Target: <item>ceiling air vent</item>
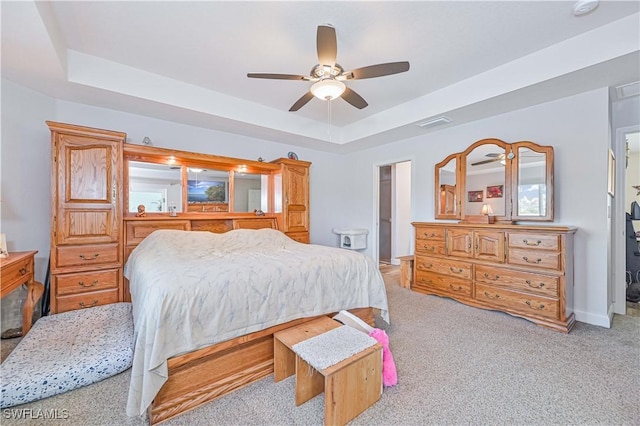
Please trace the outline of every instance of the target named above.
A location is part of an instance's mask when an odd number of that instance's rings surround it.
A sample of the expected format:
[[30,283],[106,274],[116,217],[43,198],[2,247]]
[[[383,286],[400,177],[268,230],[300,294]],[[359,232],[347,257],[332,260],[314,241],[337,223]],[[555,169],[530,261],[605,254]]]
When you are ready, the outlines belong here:
[[635,82],[627,84],[624,85],[616,86],[615,89],[618,99],[621,99],[633,96],[640,95],[640,82]]
[[443,116],[440,117],[432,119],[419,123],[415,124],[419,127],[424,128],[429,128],[449,123],[451,120],[450,118]]

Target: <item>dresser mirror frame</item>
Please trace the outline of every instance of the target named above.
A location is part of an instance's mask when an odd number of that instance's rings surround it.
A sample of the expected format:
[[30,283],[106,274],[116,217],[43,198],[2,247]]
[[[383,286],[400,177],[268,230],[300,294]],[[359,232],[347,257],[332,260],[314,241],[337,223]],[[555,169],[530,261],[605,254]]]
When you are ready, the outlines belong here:
[[[180,174],[180,197],[168,197],[162,203],[162,208],[158,211],[146,209],[146,215],[168,215],[173,202],[176,206],[177,213],[218,216],[222,214],[227,216],[236,214],[245,215],[259,209],[266,213],[274,211],[273,192],[274,194],[273,178],[280,170],[279,164],[243,159],[129,144],[124,145],[124,200],[125,216],[136,216],[137,206],[131,206],[131,179],[136,175],[131,168],[146,169],[156,171],[170,170],[175,184],[175,169]],[[225,186],[225,201],[195,202],[189,199],[189,181],[197,181],[210,182],[222,182]],[[256,189],[260,188],[260,200],[252,203],[239,200],[248,194],[248,189]],[[261,183],[247,183],[250,178]]]
[[[540,145],[529,141],[510,143],[492,138],[479,140],[471,145],[463,152],[451,154],[435,165],[435,219],[457,219],[463,222],[472,222],[485,223],[523,221],[553,221],[553,164],[554,160],[553,147]],[[487,215],[483,214],[481,208],[486,205],[493,211]],[[484,216],[491,216],[491,222],[484,222],[478,219]],[[491,190],[487,198],[488,186]],[[474,201],[470,202],[470,196]]]

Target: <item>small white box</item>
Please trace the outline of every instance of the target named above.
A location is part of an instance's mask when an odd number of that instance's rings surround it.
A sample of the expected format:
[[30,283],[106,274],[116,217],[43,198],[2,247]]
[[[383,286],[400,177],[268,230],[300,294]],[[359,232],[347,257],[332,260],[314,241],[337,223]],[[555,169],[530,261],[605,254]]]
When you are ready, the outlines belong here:
[[334,228],[333,231],[334,233],[339,235],[340,238],[339,247],[347,249],[356,250],[365,249],[367,246],[367,240],[368,230],[361,228]]

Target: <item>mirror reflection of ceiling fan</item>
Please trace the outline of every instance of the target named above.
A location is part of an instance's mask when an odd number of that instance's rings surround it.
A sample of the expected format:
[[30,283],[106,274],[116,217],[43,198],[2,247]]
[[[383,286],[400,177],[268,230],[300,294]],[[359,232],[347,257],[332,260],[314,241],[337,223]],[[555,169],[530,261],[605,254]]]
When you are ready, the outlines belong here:
[[263,73],[248,73],[247,77],[252,78],[307,81],[314,82],[309,91],[305,94],[292,105],[289,111],[296,111],[308,103],[314,96],[324,100],[330,100],[340,97],[353,106],[359,109],[365,108],[368,104],[361,96],[343,83],[344,81],[380,77],[409,71],[409,62],[396,62],[373,65],[346,71],[336,62],[337,52],[337,40],[335,27],[328,25],[319,25],[317,29],[317,55],[319,63],[314,66],[308,76],[285,74]]
[[490,157],[490,159],[480,161],[473,163],[471,163],[471,166],[475,166],[499,161],[503,161],[505,158],[505,154],[503,153],[489,153],[485,155],[487,156],[485,157]]
[[[497,162],[502,162],[504,165],[505,158],[512,159],[516,156],[511,152],[505,156],[505,153],[488,153],[484,155],[490,159],[475,162],[470,165],[475,166]],[[529,158],[530,159],[540,158],[540,154],[529,152],[527,156],[527,153],[519,155],[521,159]]]

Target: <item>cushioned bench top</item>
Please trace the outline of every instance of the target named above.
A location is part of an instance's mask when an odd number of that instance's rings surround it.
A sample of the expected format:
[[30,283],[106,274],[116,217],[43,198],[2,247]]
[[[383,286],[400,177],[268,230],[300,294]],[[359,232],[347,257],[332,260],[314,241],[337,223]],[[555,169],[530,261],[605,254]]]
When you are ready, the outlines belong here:
[[4,408],[41,399],[91,384],[127,370],[132,365],[133,351],[133,321],[130,303],[118,303],[72,311],[41,318],[10,354],[0,367],[1,385],[0,397],[1,407]]

